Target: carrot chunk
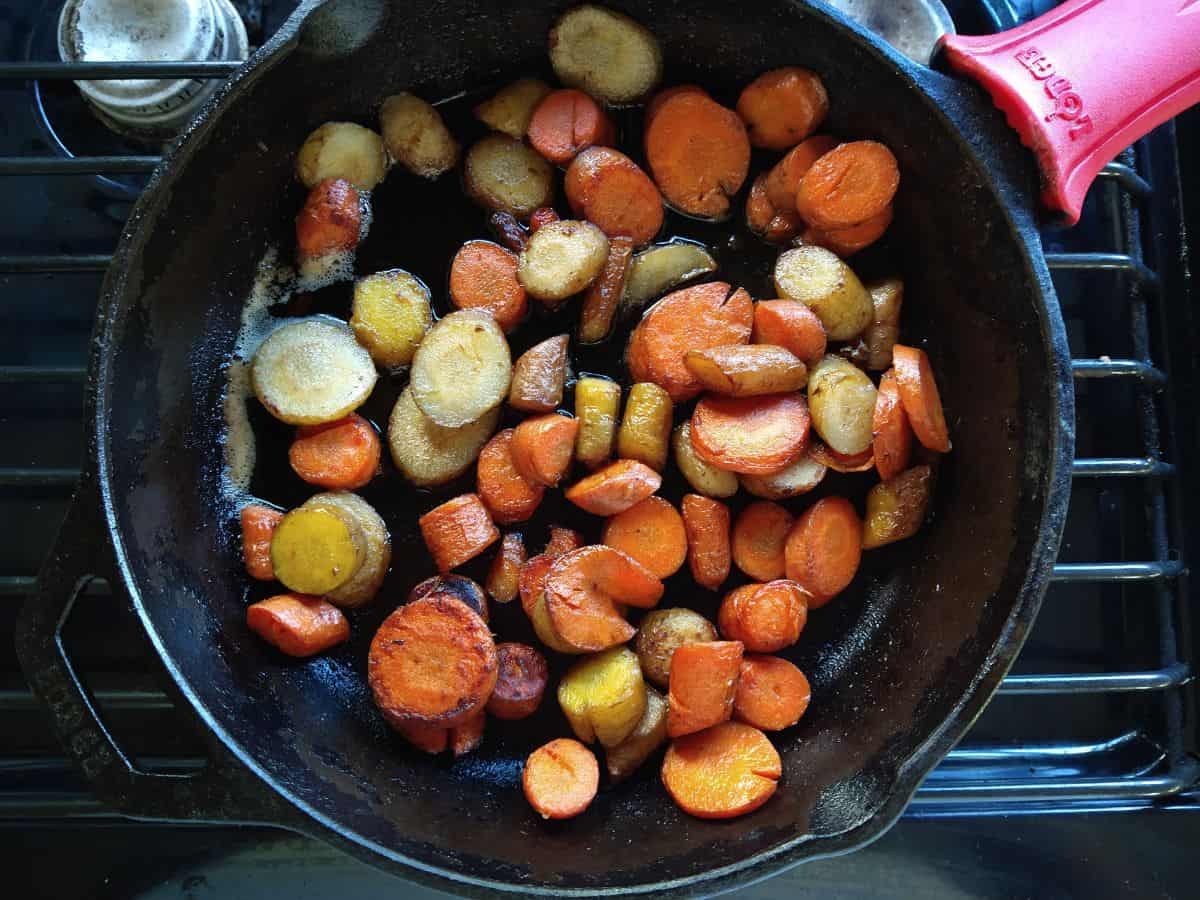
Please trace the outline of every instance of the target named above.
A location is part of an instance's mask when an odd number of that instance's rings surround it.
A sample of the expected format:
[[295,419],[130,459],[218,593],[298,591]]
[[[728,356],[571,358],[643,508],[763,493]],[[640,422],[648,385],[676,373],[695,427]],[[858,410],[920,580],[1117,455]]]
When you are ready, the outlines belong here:
[[873,441],[872,445],[875,467],[883,481],[890,480],[908,468],[912,445],[912,431],[900,397],[899,388],[894,369],[890,369],[882,375],[878,389],[872,427]]
[[796,209],[810,225],[824,230],[849,228],[881,214],[892,202],[899,184],[899,171],[896,159],[887,147],[875,141],[857,141],[840,145],[819,158],[802,178],[796,197]]
[[653,181],[627,155],[609,147],[595,146],[579,152],[565,173],[564,188],[569,203],[576,216],[594,223],[611,238],[628,237],[638,246],[651,241],[661,230],[664,214],[661,196]]
[[825,135],[818,135],[807,139],[794,147],[768,172],[765,186],[768,200],[776,209],[796,212],[795,203],[801,180],[816,160],[837,146],[837,140]]
[[684,644],[677,648],[671,658],[669,680],[668,735],[675,737],[705,729],[730,719],[744,646],[738,641],[713,641]]
[[612,144],[615,140],[615,129],[611,121],[597,102],[584,92],[574,89],[560,89],[548,94],[535,109],[527,131],[528,140],[535,150],[547,160],[557,165],[566,165],[583,150],[594,145]]
[[769,800],[776,790],[782,773],[782,764],[778,753],[764,734],[752,726],[738,722],[727,722],[710,729],[675,740],[668,749],[662,766],[662,781],[673,800],[683,811],[698,818],[713,819],[733,818],[756,810]]
[[356,413],[331,423],[299,427],[289,450],[289,463],[298,476],[306,482],[332,490],[355,490],[367,484],[379,470],[382,444],[377,432],[371,423]]
[[717,500],[697,494],[686,494],[681,501],[681,510],[688,543],[688,560],[692,576],[698,584],[712,590],[718,588],[729,575],[731,564],[730,511],[726,505]]
[[650,496],[634,506],[612,517],[607,521],[603,535],[603,544],[622,551],[640,563],[660,579],[669,577],[681,568],[687,556],[687,535],[682,517],[668,501],[656,496]]
[[651,121],[665,102],[675,96],[681,94],[696,94],[706,97],[710,95],[698,85],[690,84],[684,84],[666,88],[654,94],[646,104],[644,115],[644,128],[648,128]]
[[886,232],[893,219],[893,209],[890,203],[882,212],[858,224],[845,228],[825,230],[812,227],[805,230],[801,237],[804,243],[816,244],[831,251],[840,257],[846,258],[874,243]]
[[578,331],[578,340],[584,344],[600,342],[608,336],[624,292],[632,262],[633,239],[619,236],[610,240],[608,257],[600,274],[589,288],[583,300]]
[[529,803],[544,819],[569,819],[585,811],[597,794],[599,779],[599,767],[595,755],[581,742],[569,738],[558,738],[536,749],[526,760],[522,776],[523,791]]
[[528,300],[525,290],[517,279],[518,257],[513,252],[489,241],[471,240],[464,244],[455,255],[450,267],[449,288],[451,301],[459,309],[478,308],[489,312],[503,331],[510,332],[524,319],[528,310]]
[[737,111],[746,125],[752,146],[773,150],[782,150],[792,147],[810,135],[824,120],[829,108],[828,96],[820,77],[810,70],[798,67],[785,67],[765,72],[743,89],[737,103]]
[[827,336],[821,321],[810,307],[798,301],[782,299],[760,301],[755,304],[752,339],[754,343],[782,346],[812,368],[826,353]]
[[706,395],[696,404],[691,421],[691,439],[697,455],[706,462],[721,469],[749,475],[773,474],[789,466],[803,455],[808,441],[810,426],[808,407],[802,395],[795,393],[744,397]]
[[798,213],[788,207],[778,208],[771,203],[766,189],[767,173],[762,173],[755,178],[747,197],[745,207],[745,218],[747,227],[750,231],[769,243],[780,244],[787,244],[798,234],[804,224]]
[[241,510],[243,560],[246,571],[254,579],[267,581],[274,580],[275,576],[270,554],[270,548],[275,529],[284,516],[284,512],[258,504],[249,504]]
[[808,595],[797,583],[785,580],[777,580],[760,585],[748,585],[731,592],[725,597],[718,615],[718,625],[723,636],[730,640],[741,641],[747,650],[759,653],[772,653],[792,645],[798,640],[807,620]]
[[854,508],[845,498],[827,497],[818,501],[799,518],[788,535],[785,551],[787,577],[809,593],[808,608],[820,608],[852,582],[861,560],[862,524]]
[[361,214],[358,192],[350,182],[340,179],[325,179],[312,188],[295,222],[298,255],[301,259],[321,257],[332,252],[350,250],[358,245],[361,227]]
[[783,577],[785,570],[784,547],[794,522],[793,515],[777,503],[765,500],[752,503],[744,508],[735,521],[732,536],[732,556],[734,564],[748,576],[758,581],[767,582]]
[[486,582],[486,590],[498,603],[509,603],[517,597],[519,592],[519,577],[520,571],[526,560],[526,552],[521,533],[510,532],[503,537],[500,548],[490,566]]
[[927,356],[922,349],[896,344],[893,349],[893,361],[895,374],[901,400],[913,431],[923,446],[941,453],[949,452],[951,445],[939,391]]
[[252,631],[287,655],[295,657],[309,657],[348,639],[350,634],[349,624],[341,610],[321,598],[287,592],[253,604],[247,608],[247,625]]
[[613,516],[628,509],[655,493],[661,485],[661,476],[650,467],[636,460],[618,460],[579,481],[565,491],[566,498],[587,512],[602,516]]
[[556,486],[566,473],[570,465],[580,424],[578,419],[553,413],[527,418],[516,427],[512,441],[512,454],[517,471],[534,483],[547,486]]
[[625,642],[634,636],[636,630],[617,613],[616,603],[647,609],[657,604],[663,593],[663,585],[655,575],[626,554],[606,545],[584,547],[553,560],[545,577],[543,590],[548,616],[555,635],[576,652],[597,652]]
[[439,570],[445,573],[475,557],[498,539],[500,535],[481,499],[476,494],[465,494],[443,503],[419,518],[418,523],[424,540]]
[[497,645],[498,675],[495,687],[486,705],[487,712],[497,718],[504,720],[518,720],[532,715],[540,705],[548,680],[548,667],[545,657],[533,647],[521,643],[507,642]]
[[763,731],[775,731],[790,727],[798,722],[809,706],[811,691],[808,679],[796,666],[787,660],[774,656],[748,655],[743,658],[734,703],[733,717]]
[[573,550],[578,549],[584,545],[583,535],[575,529],[551,525],[550,530],[550,537],[544,549],[543,553],[548,556],[553,557],[562,555]]
[[477,464],[477,488],[479,496],[496,523],[510,524],[529,520],[542,501],[545,489],[542,485],[527,478],[518,468],[515,462],[514,429],[505,429],[492,437],[480,452]]

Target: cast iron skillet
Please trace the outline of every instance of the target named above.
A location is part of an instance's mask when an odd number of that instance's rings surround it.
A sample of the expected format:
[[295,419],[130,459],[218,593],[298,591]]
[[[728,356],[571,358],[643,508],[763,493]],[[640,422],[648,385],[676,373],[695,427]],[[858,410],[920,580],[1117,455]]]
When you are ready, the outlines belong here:
[[[286,241],[300,198],[292,172],[293,153],[313,126],[333,118],[371,122],[380,99],[401,89],[436,98],[544,67],[546,29],[565,3],[472,4],[334,0],[321,8],[307,4],[223,90],[157,172],[129,222],[104,285],[90,364],[86,474],[18,631],[19,652],[33,688],[51,710],[64,742],[105,801],[131,816],[153,819],[270,823],[319,837],[391,871],[462,893],[702,893],[746,883],[803,860],[844,852],[876,838],[895,820],[922,779],[970,725],[1009,668],[1036,613],[1057,549],[1069,488],[1074,410],[1067,344],[1034,224],[1035,168],[978,89],[912,64],[843,19],[805,3],[765,3],[751,14],[726,0],[616,2],[651,28],[665,47],[667,82],[738,86],[771,66],[801,63],[821,73],[830,91],[832,133],[883,140],[898,155],[904,176],[892,238],[908,284],[904,331],[928,345],[949,411],[955,448],[941,469],[933,520],[919,537],[874,559],[845,594],[815,617],[796,657],[814,683],[815,699],[803,722],[777,741],[784,759],[785,783],[771,802],[754,814],[725,823],[697,821],[675,809],[651,771],[629,785],[603,791],[587,814],[567,823],[542,823],[520,798],[519,764],[538,739],[562,729],[551,708],[536,734],[498,730],[477,756],[451,765],[410,751],[383,726],[364,687],[365,649],[375,625],[400,597],[394,591],[357,621],[354,642],[306,664],[287,663],[243,627],[247,592],[229,507],[219,491],[222,376],[257,261],[269,244]],[[139,772],[112,740],[67,662],[57,635],[79,588],[96,575],[124,589],[177,688],[202,721],[214,762],[196,778]],[[388,510],[398,542],[394,567],[409,584],[428,563],[404,527],[421,509]],[[405,217],[379,215],[374,227],[397,246],[438,219],[422,202]]]

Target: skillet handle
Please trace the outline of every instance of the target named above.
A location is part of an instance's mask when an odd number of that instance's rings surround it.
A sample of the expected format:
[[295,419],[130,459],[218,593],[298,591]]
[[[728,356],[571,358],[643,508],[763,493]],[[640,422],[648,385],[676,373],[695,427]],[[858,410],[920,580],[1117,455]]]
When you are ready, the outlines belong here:
[[1021,27],[988,37],[944,36],[940,44],[949,66],[980,81],[1026,146],[1035,152],[1043,178],[1043,203],[1065,214],[1070,224],[1077,222],[1087,190],[1101,168],[1125,148],[1163,122],[1200,101],[1200,0],[1071,0]]
[[92,478],[83,476],[50,554],[38,578],[36,589],[22,608],[16,627],[16,647],[19,660],[34,694],[49,711],[58,737],[103,802],[133,819],[269,824],[293,827],[298,814],[213,739],[208,766],[195,775],[151,774],[138,769],[120,749],[72,667],[61,639],[61,629],[81,591],[95,578],[105,578],[113,588],[114,599],[121,597],[119,571],[107,534],[99,493]]

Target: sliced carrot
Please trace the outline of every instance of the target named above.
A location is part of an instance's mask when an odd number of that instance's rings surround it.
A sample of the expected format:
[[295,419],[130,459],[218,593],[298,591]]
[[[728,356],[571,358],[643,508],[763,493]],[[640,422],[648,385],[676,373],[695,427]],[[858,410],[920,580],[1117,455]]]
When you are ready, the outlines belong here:
[[481,499],[476,494],[465,494],[443,503],[419,518],[418,523],[424,540],[439,570],[445,573],[477,556],[501,536]]
[[664,215],[662,199],[655,184],[636,163],[623,153],[610,147],[594,146],[578,153],[565,173],[564,188],[569,204],[577,217],[593,222],[610,237],[629,237],[637,245],[645,244],[654,238],[661,229]]
[[673,402],[680,403],[700,394],[701,385],[683,362],[687,351],[748,342],[753,322],[754,304],[744,289],[733,290],[728,283],[713,282],[679,290],[667,295],[648,310],[630,338],[627,350],[627,363],[634,382],[654,382],[668,391]]
[[534,605],[544,589],[545,580],[553,561],[556,557],[549,554],[540,554],[529,558],[521,568],[518,581],[519,591],[522,607],[527,616],[531,616]]
[[600,274],[587,290],[581,308],[578,335],[580,343],[597,343],[608,337],[617,311],[624,293],[629,272],[631,268],[634,243],[632,238],[620,236],[610,239],[608,256]]
[[719,611],[718,624],[724,638],[742,642],[747,650],[759,653],[772,653],[792,645],[799,639],[807,620],[808,595],[797,583],[780,579],[760,585],[749,586],[752,590],[738,589],[727,595]]
[[487,712],[497,718],[504,720],[516,720],[525,718],[534,713],[540,704],[548,681],[548,668],[545,656],[533,647],[522,643],[508,642],[496,645],[499,667],[496,685],[486,705]]
[[784,549],[788,535],[794,523],[793,515],[777,503],[765,500],[752,503],[744,508],[735,521],[732,534],[732,556],[734,564],[748,576],[758,581],[766,582],[781,578],[785,571]]
[[412,745],[418,749],[431,754],[437,754],[442,752],[448,747],[451,729],[438,726],[429,725],[415,721],[408,722],[390,722],[393,728]]
[[560,89],[548,94],[535,109],[527,130],[527,137],[532,147],[547,160],[557,165],[566,165],[581,151],[590,146],[613,144],[616,136],[614,126],[599,104],[584,92],[574,89]]
[[726,505],[717,500],[697,494],[687,494],[681,500],[681,510],[688,543],[688,562],[694,579],[698,584],[711,590],[718,588],[729,575],[731,564],[730,511]]
[[826,333],[820,320],[810,307],[798,301],[783,299],[762,300],[755,304],[752,339],[754,343],[772,344],[784,347],[811,367],[825,355],[827,340]]
[[810,225],[822,229],[842,229],[857,225],[881,214],[892,202],[899,184],[899,171],[896,159],[887,147],[875,141],[857,141],[840,145],[819,158],[802,178],[796,197],[796,209]]
[[893,364],[900,397],[914,433],[923,446],[941,453],[950,452],[951,445],[943,409],[935,377],[927,356],[923,350],[895,343],[893,350]]
[[810,135],[825,120],[829,107],[829,99],[821,78],[810,70],[794,66],[772,70],[761,75],[742,90],[737,103],[737,111],[746,125],[750,141],[756,147],[774,150],[782,150],[792,147]]
[[546,555],[552,557],[562,555],[573,550],[578,549],[584,545],[584,540],[582,534],[574,529],[551,525],[550,530],[550,537],[543,552]]
[[509,603],[518,596],[520,571],[526,560],[526,552],[521,533],[510,532],[504,535],[499,549],[490,567],[486,581],[486,589],[493,599],[500,603]]
[[514,253],[490,241],[472,240],[460,247],[451,264],[449,279],[450,299],[458,309],[478,308],[489,312],[504,332],[512,331],[525,317],[528,310],[528,299],[525,291],[517,278],[518,258]]
[[687,535],[682,517],[668,501],[660,497],[650,496],[628,509],[608,519],[603,534],[603,544],[622,551],[640,563],[659,578],[668,578],[681,568],[687,556]]
[[449,729],[449,740],[453,755],[457,758],[473,751],[479,747],[483,739],[486,723],[486,714],[484,709],[480,708],[466,720],[453,728]]
[[613,516],[628,509],[656,492],[662,483],[661,475],[643,463],[633,460],[618,460],[579,481],[565,491],[566,498],[587,512],[602,516]]
[[795,203],[801,180],[816,160],[837,146],[837,140],[826,135],[819,135],[807,139],[790,150],[768,173],[765,187],[769,201],[776,209],[795,211]]
[[893,209],[890,203],[881,213],[859,224],[842,229],[824,230],[813,228],[806,229],[802,235],[802,242],[824,247],[842,258],[848,257],[872,244],[883,236],[893,219]]
[[819,608],[839,593],[852,581],[861,561],[862,523],[854,508],[845,498],[827,497],[818,501],[797,520],[788,536],[785,551],[787,577],[798,584],[810,594],[808,608]]
[[668,736],[676,737],[708,728],[730,719],[744,646],[738,641],[713,641],[683,644],[676,649],[671,657],[669,683]]
[[252,631],[287,655],[295,657],[309,657],[348,639],[350,635],[349,623],[340,609],[321,598],[286,592],[255,603],[247,607],[247,625]]
[[769,243],[787,244],[798,234],[804,223],[795,211],[786,207],[778,208],[770,201],[766,187],[768,175],[762,172],[753,182],[746,201],[745,210],[746,225],[750,231]]
[[659,578],[628,554],[606,545],[589,545],[555,559],[546,577],[545,590],[549,596],[568,602],[584,593],[601,593],[618,603],[643,609],[655,607],[665,590]]
[[531,214],[529,227],[530,233],[534,233],[540,228],[553,222],[559,221],[560,218],[555,210],[549,207],[540,207]]
[[585,811],[597,794],[599,779],[599,767],[595,755],[581,742],[569,738],[558,738],[535,750],[526,761],[522,775],[523,792],[533,809],[546,819],[569,819]]
[[733,717],[763,731],[775,731],[790,727],[798,722],[809,706],[811,689],[807,678],[796,666],[787,660],[775,656],[747,655],[743,658],[734,703]]
[[492,437],[480,452],[477,464],[477,489],[480,497],[495,522],[501,524],[510,524],[528,520],[540,505],[545,491],[544,486],[529,479],[517,468],[514,458],[514,429],[505,429]]
[[306,482],[332,490],[355,490],[366,485],[380,469],[381,441],[373,425],[361,416],[353,413],[347,417],[333,422],[299,428],[289,450],[289,463],[298,476]]
[[815,441],[809,446],[808,454],[813,460],[835,471],[842,473],[856,473],[870,471],[874,466],[875,459],[873,447],[869,445],[865,450],[855,454],[844,454],[836,452],[820,441]]
[[912,431],[900,397],[899,388],[894,369],[889,369],[881,378],[877,393],[872,430],[874,463],[881,479],[886,482],[908,468],[912,447]]
[[663,89],[655,94],[646,105],[644,116],[644,127],[648,128],[651,121],[665,102],[675,96],[682,94],[698,94],[708,98],[707,92],[698,85],[690,84],[682,84]]
[[776,790],[782,773],[782,764],[778,753],[764,734],[752,726],[738,722],[727,722],[700,733],[688,735],[672,743],[665,756],[661,773],[664,785],[676,804],[686,813],[703,819],[727,819],[752,812],[767,802]]
[[512,454],[517,471],[529,480],[540,485],[556,486],[569,469],[580,424],[579,419],[553,413],[527,418],[516,427],[512,441]]
[[417,722],[451,728],[464,722],[483,707],[496,684],[498,661],[492,636],[483,620],[463,602],[445,595],[433,595],[401,606],[385,619],[371,642],[368,658],[368,680],[378,707],[388,722]]
[[270,555],[270,546],[275,529],[284,516],[284,512],[258,504],[249,504],[241,510],[243,560],[246,571],[254,579],[267,581],[274,580],[274,571]]
[[728,216],[732,198],[740,189],[748,174],[750,158],[750,145],[745,126],[735,112],[720,105],[701,92],[678,92],[663,101],[649,118],[645,132],[645,154],[655,181],[666,201],[685,214],[711,220],[719,220]]
[[711,394],[705,396],[696,404],[691,421],[691,439],[697,455],[706,462],[721,469],[749,475],[772,474],[789,466],[803,455],[809,439],[810,419],[807,405],[802,395],[794,393],[744,397],[729,397]]
[[320,257],[330,253],[352,249],[358,244],[361,227],[361,212],[358,192],[350,182],[340,179],[325,179],[312,188],[295,222],[298,255],[301,259]]

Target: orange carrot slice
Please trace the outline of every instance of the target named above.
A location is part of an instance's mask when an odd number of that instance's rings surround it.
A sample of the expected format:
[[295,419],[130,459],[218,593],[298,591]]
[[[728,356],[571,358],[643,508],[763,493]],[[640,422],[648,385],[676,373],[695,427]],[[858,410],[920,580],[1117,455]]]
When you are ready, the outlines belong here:
[[253,604],[247,608],[247,624],[250,629],[287,655],[295,657],[308,657],[348,640],[350,633],[349,624],[341,610],[321,598],[287,592]]
[[782,346],[811,367],[825,355],[827,340],[826,333],[820,320],[810,307],[798,301],[782,299],[758,301],[755,305],[752,342]]
[[922,349],[896,344],[893,349],[893,361],[895,374],[901,400],[913,431],[923,446],[941,453],[949,452],[951,445],[939,391],[927,356]]
[[584,92],[573,89],[560,89],[547,95],[535,109],[527,131],[528,140],[535,150],[549,161],[557,165],[566,165],[581,151],[590,146],[610,144],[615,141],[615,127],[597,102]]
[[681,568],[686,558],[688,546],[683,518],[669,502],[660,497],[650,496],[629,509],[610,518],[604,528],[603,543],[625,553],[643,565],[658,578],[667,578]]
[[764,500],[752,503],[743,509],[735,521],[732,534],[732,558],[735,565],[748,576],[758,581],[765,582],[781,578],[785,571],[784,547],[794,522],[793,515],[778,503]]
[[746,586],[753,589],[739,588],[726,596],[719,611],[718,624],[722,635],[728,639],[742,642],[746,649],[758,653],[772,653],[792,645],[799,639],[807,620],[808,595],[797,583],[780,579],[762,585]]
[[705,396],[696,404],[691,421],[691,436],[694,449],[701,459],[723,470],[752,475],[775,473],[792,464],[803,455],[808,441],[810,426],[808,407],[802,395],[795,393],[745,397]]
[[811,695],[810,685],[805,675],[793,664],[787,660],[774,656],[747,655],[743,659],[734,702],[733,718],[765,731],[778,731],[796,724],[808,708]]
[[487,712],[497,718],[504,720],[518,720],[533,714],[540,704],[548,681],[548,667],[545,657],[533,647],[522,643],[507,642],[497,645],[498,673],[496,685],[486,705]]
[[577,217],[591,221],[610,237],[628,237],[637,245],[645,244],[654,238],[661,229],[664,215],[661,197],[653,181],[627,155],[609,147],[595,146],[582,151],[574,158],[565,175],[564,188],[569,204]]
[[785,551],[787,577],[796,582],[810,594],[808,608],[819,608],[839,593],[852,581],[861,561],[862,523],[850,502],[840,497],[827,497],[818,501],[797,520],[788,536]]
[[802,178],[796,198],[796,209],[810,225],[823,230],[849,228],[881,214],[892,202],[899,184],[899,171],[896,159],[887,147],[875,141],[857,141],[840,145],[819,158]]
[[757,729],[740,722],[727,722],[713,728],[675,740],[668,749],[662,766],[662,781],[673,800],[683,811],[698,818],[711,819],[733,818],[756,810],[769,800],[776,790],[782,773],[781,758],[765,735]]
[[340,179],[325,179],[312,188],[295,222],[298,256],[302,259],[320,257],[330,253],[352,249],[358,244],[361,226],[361,213],[358,192],[350,182]]
[[697,494],[687,494],[682,498],[681,510],[688,543],[688,561],[694,579],[698,584],[711,590],[717,589],[728,577],[731,565],[730,512],[726,505],[717,500]]
[[628,509],[655,493],[661,484],[661,475],[648,466],[635,460],[618,460],[579,481],[565,491],[566,498],[587,512],[602,516],[613,516]]
[[267,581],[274,580],[274,570],[270,555],[270,546],[275,529],[284,516],[284,512],[258,504],[250,504],[243,508],[240,513],[242,532],[243,560],[247,573],[254,579]]
[[569,468],[580,423],[578,419],[553,413],[527,418],[515,428],[512,444],[513,459],[518,471],[532,482],[547,486],[556,486],[566,473]]
[[525,317],[528,310],[528,297],[517,277],[518,258],[514,253],[492,242],[481,240],[472,240],[464,244],[457,252],[451,264],[449,286],[451,300],[458,309],[478,308],[489,312],[504,332],[511,332]]
[[823,134],[806,139],[791,150],[768,172],[765,186],[769,200],[776,209],[795,211],[795,202],[801,180],[816,160],[837,146],[837,140]]
[[737,103],[737,112],[746,124],[750,142],[756,147],[774,150],[782,150],[794,146],[805,138],[822,123],[829,110],[829,98],[820,77],[810,70],[794,66],[772,70],[761,75],[742,90]]
[[425,542],[439,570],[445,573],[475,557],[498,539],[500,535],[481,499],[476,494],[465,494],[440,505],[419,518],[418,523]]
[[517,468],[514,457],[514,429],[505,429],[492,437],[480,452],[477,465],[477,488],[479,495],[495,522],[502,524],[511,524],[528,520],[540,505],[545,489],[542,485],[529,479]]
[[599,779],[599,767],[595,755],[581,742],[569,738],[558,738],[536,749],[526,761],[522,775],[523,791],[529,803],[544,819],[569,819],[585,811],[597,794]]
[[490,567],[486,581],[486,590],[497,603],[509,603],[518,596],[520,571],[526,560],[526,552],[521,534],[513,532],[504,535],[499,549]]
[[883,481],[890,480],[909,467],[912,444],[912,431],[900,397],[899,389],[894,369],[890,369],[881,376],[873,419],[873,452],[875,467]]
[[674,737],[702,730],[730,719],[743,652],[742,643],[735,641],[713,641],[683,644],[677,648],[671,658],[669,680],[668,735]]

